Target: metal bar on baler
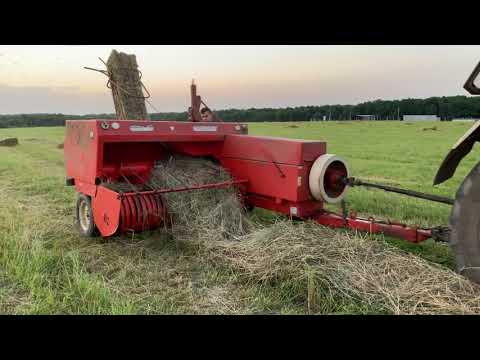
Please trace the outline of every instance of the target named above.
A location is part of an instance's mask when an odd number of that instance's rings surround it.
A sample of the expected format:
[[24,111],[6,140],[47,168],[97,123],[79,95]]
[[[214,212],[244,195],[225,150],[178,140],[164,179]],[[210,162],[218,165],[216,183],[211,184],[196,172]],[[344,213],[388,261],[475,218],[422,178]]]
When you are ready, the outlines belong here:
[[392,192],[401,194],[406,195],[412,197],[419,198],[431,201],[436,202],[452,205],[454,204],[454,200],[450,198],[445,197],[436,195],[422,193],[415,191],[398,188],[385,185],[376,184],[363,181],[364,180],[357,179],[352,177],[345,180],[350,187],[357,186],[361,186],[380,189],[388,192]]
[[[200,185],[189,187],[176,188],[166,189],[161,189],[149,191],[142,191],[141,193],[142,195],[155,194],[159,194],[175,192],[181,192],[198,190],[202,190],[214,188],[218,188],[231,186],[246,183],[249,181],[247,180],[232,180],[234,181],[229,181],[217,183]],[[130,196],[134,196],[138,193],[132,192],[127,193],[123,193],[119,196],[124,196],[128,197]]]
[[341,215],[327,211],[323,211],[313,219],[322,225],[337,228],[348,228],[352,230],[362,231],[372,234],[379,233],[403,239],[413,243],[418,243],[426,240],[432,237],[432,229],[427,229],[414,227],[410,227],[404,224],[380,221],[376,220],[371,217],[367,219],[358,217],[355,215],[351,215],[345,218]]

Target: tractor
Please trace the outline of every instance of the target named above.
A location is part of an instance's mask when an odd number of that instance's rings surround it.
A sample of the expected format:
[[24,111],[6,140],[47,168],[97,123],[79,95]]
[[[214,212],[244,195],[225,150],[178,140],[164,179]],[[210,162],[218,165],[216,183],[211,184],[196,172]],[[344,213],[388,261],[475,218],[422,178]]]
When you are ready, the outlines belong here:
[[[450,232],[449,241],[451,247],[456,257],[457,271],[468,278],[473,282],[480,283],[480,161],[470,172],[465,178],[458,190],[455,199],[451,212],[449,223]],[[480,140],[480,121],[477,121],[454,145],[443,161],[434,179],[434,185],[440,184],[446,181],[452,177],[461,161],[472,149],[475,143]],[[473,95],[480,95],[480,89],[475,82],[480,72],[480,61],[464,85],[464,89]]]

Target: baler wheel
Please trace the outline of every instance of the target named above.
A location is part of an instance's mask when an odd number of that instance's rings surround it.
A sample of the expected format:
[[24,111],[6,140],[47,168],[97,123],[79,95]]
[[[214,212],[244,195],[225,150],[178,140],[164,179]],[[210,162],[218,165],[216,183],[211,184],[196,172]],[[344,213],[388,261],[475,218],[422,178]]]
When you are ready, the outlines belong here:
[[94,221],[92,209],[91,201],[90,197],[84,194],[80,194],[77,201],[76,212],[76,220],[77,226],[80,232],[81,236],[86,237],[93,237],[97,235],[97,230]]
[[451,234],[450,235],[450,244],[456,258],[457,271],[472,281],[480,284],[480,162],[473,169],[464,180],[457,193],[454,205],[451,212],[450,221]]

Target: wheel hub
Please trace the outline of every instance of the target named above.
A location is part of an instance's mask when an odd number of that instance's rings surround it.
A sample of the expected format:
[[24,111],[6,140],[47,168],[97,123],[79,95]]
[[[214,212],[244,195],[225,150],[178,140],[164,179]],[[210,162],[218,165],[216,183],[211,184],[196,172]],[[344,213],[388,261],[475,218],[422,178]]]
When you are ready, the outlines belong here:
[[88,205],[85,201],[82,201],[79,207],[79,222],[81,227],[85,232],[89,229],[91,221]]

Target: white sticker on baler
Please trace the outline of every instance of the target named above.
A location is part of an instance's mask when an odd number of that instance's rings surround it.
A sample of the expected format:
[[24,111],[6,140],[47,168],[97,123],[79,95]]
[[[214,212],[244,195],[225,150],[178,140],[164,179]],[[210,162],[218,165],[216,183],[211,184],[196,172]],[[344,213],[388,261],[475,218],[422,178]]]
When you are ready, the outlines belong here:
[[193,130],[199,132],[216,132],[217,130],[217,126],[193,126]]
[[130,128],[130,131],[135,132],[149,132],[154,130],[154,129],[153,125],[142,126],[140,125],[132,125],[128,128]]

